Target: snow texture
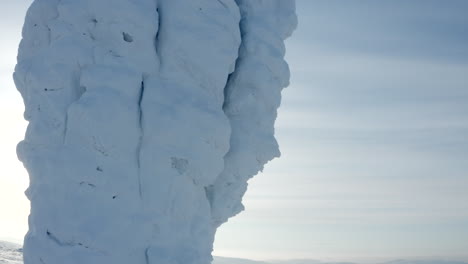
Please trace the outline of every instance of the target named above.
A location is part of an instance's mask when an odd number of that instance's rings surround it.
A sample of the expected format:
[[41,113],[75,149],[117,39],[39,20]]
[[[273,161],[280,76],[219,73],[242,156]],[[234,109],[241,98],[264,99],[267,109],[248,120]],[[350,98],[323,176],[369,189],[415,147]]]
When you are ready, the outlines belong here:
[[[329,261],[325,262],[316,260],[304,259],[297,260],[277,261],[272,261],[266,262],[260,261],[256,261],[244,259],[232,258],[218,257],[214,257],[213,264],[357,264],[352,262],[331,262]],[[19,245],[7,242],[0,241],[0,264],[22,264],[22,250]],[[468,262],[459,260],[429,259],[419,259],[407,260],[402,259],[398,260],[384,262],[373,262],[379,264],[468,264]]]
[[17,245],[16,244],[2,241],[0,241],[0,264],[21,264],[23,263],[22,258],[22,249]]
[[26,193],[31,203],[28,233],[25,238],[24,257],[25,264],[129,264],[210,264],[216,228],[242,210],[242,197],[247,187],[247,180],[263,169],[264,164],[280,154],[274,135],[274,124],[281,97],[281,90],[289,84],[289,70],[284,58],[284,41],[296,27],[295,5],[293,0],[81,0],[35,0],[27,13],[14,76],[16,85],[24,100],[25,118],[29,123],[25,138],[18,146],[18,156],[30,174],[30,185]]

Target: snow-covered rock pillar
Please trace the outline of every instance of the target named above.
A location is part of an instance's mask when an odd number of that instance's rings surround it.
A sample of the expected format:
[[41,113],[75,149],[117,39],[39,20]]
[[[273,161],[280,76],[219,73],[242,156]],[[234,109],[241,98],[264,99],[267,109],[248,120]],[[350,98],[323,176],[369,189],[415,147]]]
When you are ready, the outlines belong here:
[[14,77],[25,104],[25,117],[29,122],[25,140],[18,145],[18,155],[30,174],[30,186],[26,193],[31,202],[30,227],[24,243],[24,264],[129,264],[210,264],[215,231],[218,226],[239,211],[247,180],[261,169],[265,163],[280,153],[273,135],[273,127],[282,88],[288,85],[288,70],[285,62],[283,40],[290,35],[296,24],[293,1],[287,0],[80,0],[35,0],[27,14]]

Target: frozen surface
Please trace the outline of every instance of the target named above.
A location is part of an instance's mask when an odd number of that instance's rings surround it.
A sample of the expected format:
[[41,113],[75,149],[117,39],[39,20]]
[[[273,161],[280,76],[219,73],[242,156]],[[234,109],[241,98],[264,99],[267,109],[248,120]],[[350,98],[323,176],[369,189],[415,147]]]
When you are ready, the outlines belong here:
[[0,242],[0,263],[3,264],[21,264],[23,263],[22,258],[22,250],[19,245],[12,243],[1,241]]
[[25,117],[29,122],[25,140],[18,145],[18,156],[29,172],[31,182],[26,194],[31,202],[29,229],[24,246],[26,264],[101,264],[105,263],[210,264],[216,228],[242,210],[242,197],[247,187],[247,180],[259,172],[268,161],[279,156],[278,146],[274,138],[274,123],[281,98],[281,89],[288,85],[289,71],[284,59],[285,50],[283,42],[293,31],[297,23],[294,0],[198,0],[194,1],[178,0],[35,0],[28,12],[23,31],[14,78],[25,104]]
[[[218,257],[214,257],[213,264],[356,264],[352,262],[326,262],[315,260],[309,260],[305,259],[299,260],[277,261],[272,261],[266,262],[260,261],[256,261],[244,259],[232,258]],[[22,250],[19,245],[7,242],[0,241],[0,264],[22,264]],[[398,260],[384,262],[375,262],[381,264],[468,264],[468,262],[462,261],[449,260],[439,259],[421,259],[407,260],[402,259]]]

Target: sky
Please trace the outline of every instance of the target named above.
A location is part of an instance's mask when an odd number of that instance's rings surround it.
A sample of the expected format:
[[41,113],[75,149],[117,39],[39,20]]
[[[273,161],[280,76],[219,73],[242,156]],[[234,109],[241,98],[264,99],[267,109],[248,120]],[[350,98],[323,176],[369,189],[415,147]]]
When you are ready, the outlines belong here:
[[[215,246],[215,255],[254,259],[278,259],[309,258],[325,260],[366,260],[418,257],[439,257],[468,260],[468,15],[468,0],[398,0],[386,1],[364,0],[297,0],[299,28],[287,43],[287,57],[292,73],[291,86],[285,89],[275,132],[281,148],[282,157],[268,164],[264,172],[251,181],[244,201],[247,210],[231,220],[218,231]],[[3,1],[0,11],[0,118],[0,239],[21,240],[27,229],[28,202],[23,193],[28,184],[28,177],[21,163],[16,160],[15,146],[23,137],[26,124],[22,119],[23,103],[11,80],[23,19],[29,0]]]

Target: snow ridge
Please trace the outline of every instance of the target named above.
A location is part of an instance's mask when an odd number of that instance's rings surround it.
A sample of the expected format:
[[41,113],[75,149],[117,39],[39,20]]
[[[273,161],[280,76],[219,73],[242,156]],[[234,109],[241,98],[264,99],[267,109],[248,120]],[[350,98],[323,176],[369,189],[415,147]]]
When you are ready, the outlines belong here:
[[18,156],[30,174],[30,185],[26,193],[31,202],[30,227],[24,243],[24,260],[26,264],[143,263],[210,264],[216,227],[241,210],[241,200],[247,186],[247,180],[261,170],[266,162],[280,154],[274,136],[274,122],[282,88],[288,86],[289,72],[284,59],[284,40],[291,34],[297,23],[294,11],[294,1],[286,0],[199,0],[195,1],[177,0],[35,0],[27,13],[14,78],[25,104],[25,117],[30,123],[24,140],[18,146]]

